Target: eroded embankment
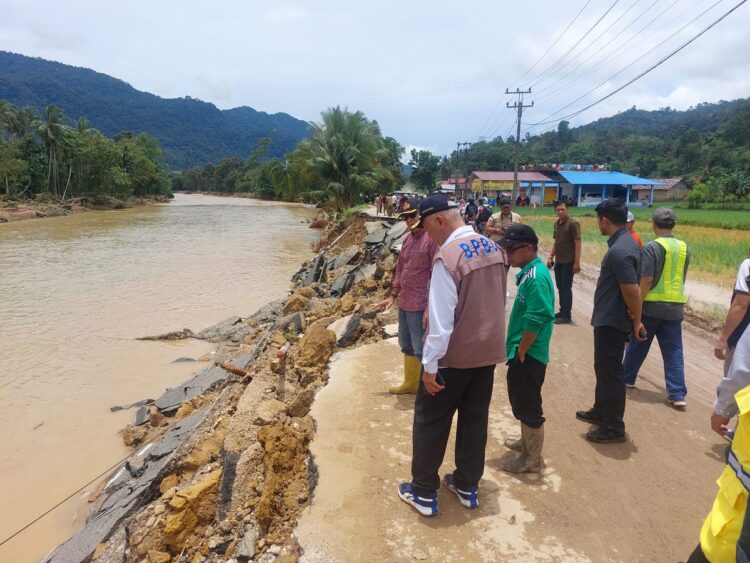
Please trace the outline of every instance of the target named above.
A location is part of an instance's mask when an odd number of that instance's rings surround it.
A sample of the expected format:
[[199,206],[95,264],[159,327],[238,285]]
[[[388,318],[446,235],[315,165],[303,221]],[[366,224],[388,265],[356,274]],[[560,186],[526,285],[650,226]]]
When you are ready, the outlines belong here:
[[228,560],[297,561],[300,549],[291,535],[302,508],[309,503],[318,476],[308,447],[316,428],[308,412],[316,394],[328,379],[327,363],[334,350],[381,339],[383,323],[393,321],[395,313],[377,316],[374,306],[390,283],[405,227],[357,215],[323,238],[319,254],[293,277],[293,293],[286,299],[271,303],[248,318],[234,317],[194,336],[221,344],[215,365],[139,408],[135,423],[122,431],[126,443],[139,449],[98,488],[91,501],[91,514],[85,528],[46,557],[48,561],[223,561]]

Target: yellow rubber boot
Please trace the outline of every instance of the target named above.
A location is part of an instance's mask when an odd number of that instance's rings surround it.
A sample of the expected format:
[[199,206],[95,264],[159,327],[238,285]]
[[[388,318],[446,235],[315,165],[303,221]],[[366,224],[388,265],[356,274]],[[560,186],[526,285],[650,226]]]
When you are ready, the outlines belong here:
[[404,355],[404,382],[399,386],[390,388],[389,391],[392,394],[416,394],[418,388],[421,371],[421,365],[417,357],[410,355]]

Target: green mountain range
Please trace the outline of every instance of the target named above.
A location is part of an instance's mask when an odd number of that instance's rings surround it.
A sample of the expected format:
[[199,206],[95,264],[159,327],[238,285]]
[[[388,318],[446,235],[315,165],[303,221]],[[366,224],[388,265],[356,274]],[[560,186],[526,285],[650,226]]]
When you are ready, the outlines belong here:
[[87,118],[93,127],[111,137],[123,131],[135,133],[145,132],[159,139],[169,169],[177,170],[218,161],[226,157],[247,157],[261,138],[270,138],[269,156],[280,156],[293,149],[300,140],[308,135],[308,124],[285,113],[268,114],[245,106],[227,110],[220,110],[212,104],[188,97],[168,99],[137,90],[123,81],[92,70],[7,52],[0,51],[0,100],[5,100],[18,107],[32,107],[42,113],[48,104],[58,105],[73,122],[82,116]]

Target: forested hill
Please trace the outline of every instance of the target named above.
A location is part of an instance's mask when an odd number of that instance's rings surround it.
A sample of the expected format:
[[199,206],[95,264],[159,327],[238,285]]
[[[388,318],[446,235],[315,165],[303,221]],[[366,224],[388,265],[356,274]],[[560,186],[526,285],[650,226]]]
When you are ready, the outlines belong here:
[[87,118],[93,127],[111,137],[125,130],[134,133],[146,132],[158,139],[164,151],[167,165],[172,169],[179,170],[232,156],[247,157],[261,138],[270,138],[269,155],[279,156],[294,149],[299,140],[308,135],[308,124],[285,113],[269,114],[248,107],[220,110],[212,104],[188,97],[172,99],[165,99],[149,93],[139,91],[123,81],[91,70],[26,56],[0,51],[0,100],[6,100],[18,107],[33,107],[43,114],[45,107],[50,104],[58,105],[73,122],[82,116]]
[[[668,108],[652,111],[639,110],[634,108],[573,129],[563,120],[556,129],[535,136],[534,128],[522,139],[520,160],[522,164],[564,163],[607,164],[612,169],[643,176],[660,177],[688,176],[698,179],[736,172],[750,174],[750,98],[716,103],[704,103],[683,112]],[[473,170],[510,170],[513,165],[514,141],[512,137],[507,139],[498,138],[475,143],[457,159],[455,150],[446,162],[454,163],[460,174]],[[446,166],[442,175],[452,174]]]

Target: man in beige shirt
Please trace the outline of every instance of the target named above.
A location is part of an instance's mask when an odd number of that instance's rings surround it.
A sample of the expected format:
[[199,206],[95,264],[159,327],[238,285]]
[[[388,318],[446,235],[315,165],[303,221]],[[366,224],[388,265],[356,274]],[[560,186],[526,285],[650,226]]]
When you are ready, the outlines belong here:
[[522,223],[522,219],[520,215],[512,211],[510,198],[504,197],[499,200],[501,211],[491,215],[486,225],[484,234],[496,242],[500,241],[505,235],[505,229],[514,224],[518,224]]

